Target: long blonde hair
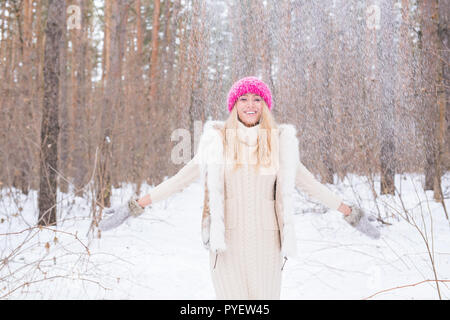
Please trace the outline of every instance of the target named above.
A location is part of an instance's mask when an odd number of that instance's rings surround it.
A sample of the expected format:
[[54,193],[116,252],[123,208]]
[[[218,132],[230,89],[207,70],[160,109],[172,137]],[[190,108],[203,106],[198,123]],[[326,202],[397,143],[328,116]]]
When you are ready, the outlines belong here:
[[[267,104],[263,101],[262,113],[259,122],[257,141],[257,159],[256,168],[274,166],[274,161],[273,152],[276,152],[278,140],[273,138],[279,136],[272,134],[278,131],[278,126],[275,120],[267,106]],[[236,134],[238,129],[239,123],[237,108],[234,106],[222,130],[223,143],[225,152],[228,153],[225,158],[233,159],[234,165],[234,169],[238,169],[242,164],[243,155],[240,148],[238,139]],[[227,134],[231,128],[234,134]]]

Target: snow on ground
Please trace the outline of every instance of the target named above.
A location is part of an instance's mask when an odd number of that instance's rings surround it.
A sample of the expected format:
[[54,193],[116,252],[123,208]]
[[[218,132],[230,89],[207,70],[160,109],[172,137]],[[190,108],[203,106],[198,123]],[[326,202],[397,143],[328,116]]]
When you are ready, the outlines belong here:
[[[60,214],[58,228],[36,228],[37,212],[37,192],[32,192],[27,197],[12,190],[2,189],[0,196],[0,299],[193,299],[206,300],[215,299],[209,268],[208,253],[201,244],[200,228],[203,197],[201,184],[194,183],[181,192],[146,209],[145,215],[129,220],[116,229],[103,233],[100,239],[86,235],[90,223],[89,214],[90,200],[60,193],[58,210]],[[382,234],[381,240],[373,240],[359,233],[348,225],[338,211],[328,210],[301,192],[297,194],[295,218],[299,256],[287,260],[283,274],[281,299],[439,299],[435,282],[424,281],[435,279],[427,243],[432,257],[439,280],[450,280],[450,227],[441,204],[432,200],[432,192],[420,192],[423,176],[414,174],[396,176],[396,185],[402,196],[403,205],[398,196],[394,198],[383,196],[378,198],[376,207],[367,179],[349,174],[343,181],[328,187],[344,198],[346,203],[356,201],[369,212],[380,215],[389,225],[378,225]],[[127,185],[113,191],[112,205],[123,203],[133,194],[133,185]],[[450,208],[449,190],[450,174],[446,174],[443,179],[443,188],[446,195],[445,207]],[[439,285],[442,300],[450,297],[449,282],[441,281]],[[391,213],[398,211],[404,215],[403,206],[409,211],[411,224]],[[152,187],[144,186],[141,196]],[[375,181],[375,190],[379,191],[379,181]],[[412,226],[413,217],[417,227]]]

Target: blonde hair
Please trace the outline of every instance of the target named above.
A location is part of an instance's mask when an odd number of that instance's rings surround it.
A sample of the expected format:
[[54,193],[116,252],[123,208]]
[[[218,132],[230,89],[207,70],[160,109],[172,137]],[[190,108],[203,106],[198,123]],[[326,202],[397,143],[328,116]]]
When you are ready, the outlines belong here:
[[[277,152],[277,146],[275,145],[278,141],[273,139],[273,133],[277,131],[278,126],[275,120],[267,106],[267,104],[263,101],[262,113],[259,122],[257,141],[257,159],[256,168],[274,166],[274,158],[272,152]],[[239,123],[237,108],[234,106],[222,129],[223,144],[226,155],[225,159],[232,159],[234,164],[234,170],[238,169],[242,164],[243,155],[241,151],[240,144],[236,134],[238,129]],[[226,134],[228,133],[231,128],[233,134]]]

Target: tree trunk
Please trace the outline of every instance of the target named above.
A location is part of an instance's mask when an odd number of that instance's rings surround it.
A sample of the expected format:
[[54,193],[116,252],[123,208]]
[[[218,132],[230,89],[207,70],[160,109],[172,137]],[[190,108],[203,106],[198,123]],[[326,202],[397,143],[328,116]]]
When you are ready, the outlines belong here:
[[75,190],[79,190],[76,196],[82,196],[83,194],[81,189],[84,183],[84,178],[87,170],[84,161],[84,155],[83,140],[78,136],[84,132],[83,127],[86,108],[86,97],[88,88],[86,84],[86,59],[88,51],[87,27],[88,28],[86,11],[87,7],[87,0],[78,0],[78,4],[80,7],[81,14],[80,29],[73,29],[74,37],[76,39],[77,47],[75,51],[75,55],[74,68],[76,68],[76,84],[73,83],[74,94],[73,127],[73,132],[77,132],[77,137],[74,136],[71,142],[73,146],[73,158],[72,171]]
[[49,0],[47,24],[45,32],[46,36],[44,59],[44,90],[43,111],[41,128],[40,165],[40,185],[38,198],[39,214],[38,225],[56,225],[56,210],[57,188],[57,145],[59,133],[58,112],[60,76],[60,60],[62,40],[63,27],[64,23],[65,0]]
[[395,94],[394,90],[396,82],[396,71],[397,45],[394,41],[394,35],[398,30],[393,16],[394,8],[392,4],[381,6],[381,15],[384,19],[381,19],[381,36],[382,42],[378,49],[385,62],[381,71],[381,107],[380,142],[381,146],[380,155],[380,181],[381,187],[380,194],[389,194],[394,195],[395,191],[395,164],[396,160],[395,155]]
[[322,143],[320,141],[321,151],[324,157],[323,159],[325,170],[323,181],[325,183],[334,183],[333,179],[334,175],[334,168],[333,159],[330,153],[332,151],[333,141],[333,136],[332,132],[336,131],[333,113],[333,108],[336,91],[336,85],[335,81],[336,73],[337,41],[336,23],[333,21],[337,13],[334,6],[330,6],[329,12],[326,11],[328,19],[328,23],[326,26],[327,44],[329,48],[325,57],[325,83],[326,94],[324,110],[324,132],[325,136]]
[[111,1],[105,1],[104,8],[104,17],[105,15],[104,22],[104,35],[103,39],[102,62],[102,88],[104,91],[105,85],[106,73],[109,68],[109,49],[110,45],[111,23]]
[[[32,109],[32,75],[30,71],[32,66],[31,61],[32,33],[32,0],[25,0],[20,2],[15,2],[12,4],[14,9],[17,22],[19,41],[19,58],[20,64],[14,67],[19,76],[21,89],[18,94],[17,110],[14,110],[19,120],[18,126],[21,133],[27,137],[29,126],[26,126],[24,121],[26,118],[28,123],[33,121],[29,116]],[[33,160],[31,156],[32,152],[30,152],[27,140],[24,140],[18,147],[13,156],[15,166],[13,182],[13,186],[21,190],[24,194],[28,194],[30,179],[31,164]]]
[[[70,169],[70,151],[69,147],[70,135],[70,130],[73,128],[70,123],[69,110],[69,106],[67,102],[67,76],[66,72],[67,62],[67,22],[65,17],[63,17],[64,21],[62,37],[61,53],[60,88],[59,106],[60,114],[60,128],[61,132],[60,139],[60,147],[61,145],[59,160],[60,171],[64,178],[69,179],[71,175]],[[69,182],[64,179],[60,178],[58,184],[61,191],[66,193],[68,192]],[[66,15],[66,11],[64,9],[64,15]]]
[[436,88],[436,100],[438,120],[436,127],[436,133],[437,145],[435,159],[436,157],[436,166],[434,178],[434,199],[441,202],[443,199],[443,194],[441,186],[441,179],[443,168],[442,160],[443,160],[445,137],[446,127],[446,121],[445,117],[447,97],[446,96],[446,89],[444,81],[444,63],[442,58],[443,54],[443,28],[448,26],[442,25],[440,19],[439,0],[434,0],[432,4],[432,20],[435,37],[433,39],[435,43],[436,53],[439,57],[436,57],[436,80],[435,84]]
[[439,2],[436,0],[431,1],[420,1],[419,6],[421,22],[421,27],[423,43],[419,40],[419,45],[421,57],[421,74],[422,88],[421,92],[422,98],[426,107],[426,112],[423,116],[423,120],[424,142],[426,159],[425,170],[425,183],[424,190],[434,190],[434,199],[440,201],[442,198],[441,181],[442,169],[442,162],[445,134],[445,122],[446,94],[443,79],[443,69],[444,67],[442,57],[442,33],[439,29]]
[[139,57],[141,57],[143,48],[143,41],[142,22],[142,18],[140,8],[141,10],[141,2],[140,0],[136,0],[135,5],[136,17],[136,21],[137,41],[137,53]]
[[121,108],[120,104],[122,91],[121,88],[121,79],[123,44],[122,46],[123,36],[123,30],[128,10],[128,0],[118,0],[110,3],[111,9],[110,25],[104,26],[109,29],[109,38],[108,45],[106,49],[107,55],[106,68],[103,109],[101,118],[100,147],[100,154],[98,159],[98,163],[96,179],[96,187],[97,201],[104,207],[109,207],[112,187],[113,153],[113,146],[115,139],[113,130],[115,122],[119,115]]
[[157,84],[158,60],[159,33],[159,29],[160,23],[159,24],[160,6],[160,0],[154,0],[153,18],[152,39],[152,46],[150,66],[150,88],[149,101],[152,108],[156,108],[154,102],[157,90]]

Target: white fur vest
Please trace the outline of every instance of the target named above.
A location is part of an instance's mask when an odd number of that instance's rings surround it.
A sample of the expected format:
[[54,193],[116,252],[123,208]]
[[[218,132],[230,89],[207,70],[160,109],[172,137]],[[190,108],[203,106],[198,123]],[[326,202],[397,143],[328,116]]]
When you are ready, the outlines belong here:
[[[220,129],[224,126],[224,121],[209,121],[205,123],[202,135],[200,139],[197,152],[201,175],[202,185],[206,187],[202,224],[202,238],[204,246],[212,251],[222,251],[226,250],[224,217],[225,185],[224,179],[225,169],[224,149],[222,135]],[[292,257],[297,254],[295,231],[293,217],[293,195],[295,191],[295,179],[297,166],[299,162],[298,140],[294,126],[289,124],[282,124],[278,126],[279,141],[279,165],[276,177],[275,210],[280,231],[281,247],[281,253],[284,257],[288,256]]]

